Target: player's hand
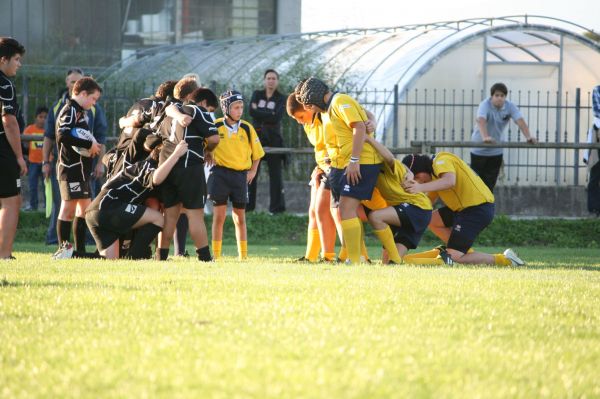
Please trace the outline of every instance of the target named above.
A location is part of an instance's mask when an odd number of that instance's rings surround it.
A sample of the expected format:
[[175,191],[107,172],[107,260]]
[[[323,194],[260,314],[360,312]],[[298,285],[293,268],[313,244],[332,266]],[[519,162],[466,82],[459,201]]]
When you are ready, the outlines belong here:
[[46,163],[42,165],[42,173],[44,177],[44,179],[48,179],[50,177],[50,173],[51,169],[50,168],[50,164],[48,163]]
[[352,185],[354,185],[358,184],[361,178],[360,169],[360,164],[357,162],[350,162],[346,168],[346,169],[345,173],[347,181]]
[[188,115],[182,114],[180,114],[177,118],[178,122],[181,126],[185,127],[189,126],[192,121],[192,117]]
[[102,176],[103,178],[105,168],[102,162],[98,162],[95,168],[93,173],[95,178],[99,180]]
[[23,157],[21,157],[17,159],[17,162],[19,166],[20,170],[20,174],[23,176],[27,174],[28,170],[27,164],[26,163]]
[[183,141],[180,141],[175,148],[173,155],[179,158],[180,157],[187,153],[188,149],[188,145],[187,142]]
[[489,135],[485,137],[484,136],[483,141],[485,143],[494,143],[494,139],[490,136]]
[[535,137],[531,136],[528,139],[527,137],[527,142],[531,144],[537,144],[538,142],[538,141]]
[[251,184],[256,175],[256,171],[251,169],[247,173],[247,184]]
[[204,164],[207,166],[213,166],[214,164],[214,158],[212,152],[208,151],[205,151],[204,154]]
[[98,142],[93,142],[92,145],[89,150],[91,157],[95,157],[96,156],[100,153],[101,149],[101,144],[97,143]]
[[402,186],[403,186],[406,192],[413,194],[423,192],[422,187],[422,185],[414,180],[410,180],[403,182]]
[[376,127],[372,120],[368,120],[364,122],[366,127],[366,132],[369,134],[374,132]]

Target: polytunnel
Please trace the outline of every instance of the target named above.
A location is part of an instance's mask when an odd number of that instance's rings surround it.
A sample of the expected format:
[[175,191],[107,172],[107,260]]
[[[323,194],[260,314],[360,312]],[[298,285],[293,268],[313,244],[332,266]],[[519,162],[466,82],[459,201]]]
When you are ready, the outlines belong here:
[[[468,140],[477,105],[487,94],[488,87],[498,80],[506,83],[510,90],[509,97],[527,113],[530,126],[542,141],[573,141],[578,139],[567,127],[573,117],[568,114],[568,103],[573,101],[576,90],[580,88],[585,99],[591,89],[600,82],[600,44],[592,39],[594,33],[579,25],[560,19],[541,16],[522,15],[494,18],[484,18],[368,29],[353,29],[284,35],[272,35],[172,45],[143,50],[111,67],[100,78],[115,88],[123,81],[133,81],[151,86],[168,79],[176,79],[187,73],[197,73],[204,84],[222,87],[250,88],[259,86],[265,69],[274,68],[280,72],[282,85],[289,89],[299,80],[310,75],[319,76],[333,87],[353,94],[377,116],[377,138],[391,147],[408,146],[411,140],[436,139]],[[520,140],[519,135],[509,131],[509,141]],[[550,181],[558,179],[558,172],[544,177]],[[519,155],[521,150],[509,150]]]

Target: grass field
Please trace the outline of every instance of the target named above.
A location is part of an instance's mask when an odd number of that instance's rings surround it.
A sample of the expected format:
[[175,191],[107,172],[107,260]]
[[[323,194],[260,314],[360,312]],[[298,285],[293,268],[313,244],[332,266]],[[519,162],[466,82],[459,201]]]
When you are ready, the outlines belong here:
[[182,258],[167,262],[51,261],[46,247],[20,244],[16,261],[0,263],[0,398],[73,397],[256,398],[495,397],[600,397],[600,255],[597,249],[516,248],[529,265],[525,268],[477,267],[354,266],[293,264],[289,261],[303,253],[303,246],[250,246],[250,253],[264,255],[242,264],[231,259],[209,265]]

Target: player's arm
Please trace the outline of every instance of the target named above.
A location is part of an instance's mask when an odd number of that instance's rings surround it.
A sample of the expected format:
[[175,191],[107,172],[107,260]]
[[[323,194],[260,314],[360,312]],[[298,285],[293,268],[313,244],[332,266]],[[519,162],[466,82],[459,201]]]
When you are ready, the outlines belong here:
[[58,143],[70,146],[74,146],[88,149],[91,155],[94,156],[99,153],[101,145],[92,141],[75,137],[70,134],[71,129],[75,127],[75,119],[74,110],[71,109],[66,112],[72,112],[72,115],[60,114],[56,129],[56,139]]
[[160,185],[168,176],[170,172],[181,156],[187,153],[188,147],[188,143],[182,140],[178,143],[173,152],[167,159],[164,163],[157,168],[152,177],[152,181],[153,185]]
[[20,170],[21,175],[27,174],[27,166],[24,159],[21,145],[20,132],[16,116],[14,115],[6,113],[2,115],[2,122],[4,127],[5,133],[6,138],[17,160]]
[[55,144],[55,116],[51,109],[47,117],[45,124],[45,128],[43,144],[42,153],[43,157],[42,168],[42,173],[46,179],[50,177],[50,173],[51,169],[49,161]]
[[361,178],[360,169],[360,165],[359,163],[366,135],[366,127],[365,122],[360,121],[350,123],[350,126],[353,130],[352,150],[350,162],[346,169],[346,175],[348,182],[353,185],[357,185]]
[[174,119],[182,126],[186,127],[191,123],[193,118],[189,115],[182,113],[179,107],[175,104],[170,104],[165,110],[166,115]]
[[374,138],[368,135],[365,135],[365,142],[369,143],[383,158],[386,163],[393,169],[395,162],[395,158],[393,154],[384,145],[380,143]]
[[255,177],[257,173],[258,167],[261,160],[260,157],[259,159],[253,160],[251,167],[248,171],[247,174],[247,183],[250,184]]
[[489,143],[493,143],[494,139],[490,136],[487,127],[487,121],[485,117],[479,117],[477,118],[477,122],[479,129],[483,142]]
[[375,132],[376,122],[375,115],[369,111],[365,109],[364,110],[368,118],[366,122],[365,120],[366,130],[368,134]]
[[131,128],[135,128],[143,126],[144,119],[144,115],[141,113],[137,113],[129,116],[124,116],[119,119],[119,126],[121,129],[131,127]]
[[413,180],[404,182],[403,186],[407,192],[414,194],[422,192],[426,193],[430,192],[434,192],[443,191],[451,188],[455,186],[456,182],[456,174],[452,172],[447,172],[441,174],[439,179],[431,181],[427,183],[419,183]]

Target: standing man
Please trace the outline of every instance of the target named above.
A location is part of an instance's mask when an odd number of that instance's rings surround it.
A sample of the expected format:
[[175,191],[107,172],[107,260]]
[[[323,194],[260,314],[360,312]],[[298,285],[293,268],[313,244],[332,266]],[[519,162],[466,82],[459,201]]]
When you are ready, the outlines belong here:
[[16,99],[16,91],[12,82],[7,77],[14,77],[21,66],[21,59],[25,52],[25,48],[13,38],[5,37],[0,37],[0,150],[0,194],[0,259],[15,259],[12,255],[12,249],[17,227],[21,202],[20,192],[21,188],[20,176],[27,175],[27,167],[22,152],[19,126],[17,120],[19,109]]
[[[508,89],[503,83],[495,83],[490,90],[491,97],[481,102],[478,109],[476,122],[472,136],[472,141],[485,143],[506,142],[504,132],[511,118],[516,123],[528,142],[532,144],[537,143],[537,139],[531,135],[528,127],[519,109],[511,102],[506,99]],[[472,148],[471,153],[471,167],[481,178],[490,191],[494,190],[503,160],[503,148]]]
[[[43,141],[30,141],[25,148],[28,155],[29,168],[28,179],[30,195],[29,194],[29,207],[25,209],[34,211],[38,209],[38,186],[42,176],[42,164],[43,156],[42,152],[43,145]],[[24,131],[24,135],[43,135],[46,120],[48,113],[48,108],[44,106],[41,106],[36,109],[34,123],[26,127]]]
[[[84,77],[84,72],[79,68],[72,68],[67,71],[67,75],[65,81],[67,89],[60,97],[48,114],[44,135],[42,171],[45,178],[50,178],[52,185],[52,199],[53,203],[49,226],[46,237],[46,244],[53,244],[58,243],[56,232],[57,219],[61,201],[57,178],[56,177],[56,165],[50,162],[50,152],[54,153],[54,158],[56,161],[57,157],[55,126],[58,114],[72,94],[72,90],[76,82],[80,79]],[[108,127],[104,111],[99,104],[95,104],[92,108],[86,111],[90,131],[101,147],[99,156],[93,160],[92,169],[92,178],[90,185],[92,197],[100,190],[101,182],[101,178],[104,173],[104,165],[100,162],[105,152],[106,133]]]
[[[286,97],[277,90],[280,75],[273,69],[267,69],[264,74],[264,89],[254,91],[251,98],[249,112],[253,119],[253,124],[263,147],[283,147],[283,139],[281,131],[281,122],[285,109]],[[282,171],[285,157],[283,154],[266,154],[264,158],[268,164],[270,191],[270,199],[269,212],[274,214],[285,212],[285,204]],[[255,210],[257,185],[259,169],[249,188],[249,201],[245,210],[251,211]]]

